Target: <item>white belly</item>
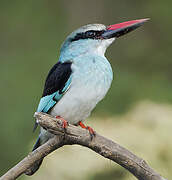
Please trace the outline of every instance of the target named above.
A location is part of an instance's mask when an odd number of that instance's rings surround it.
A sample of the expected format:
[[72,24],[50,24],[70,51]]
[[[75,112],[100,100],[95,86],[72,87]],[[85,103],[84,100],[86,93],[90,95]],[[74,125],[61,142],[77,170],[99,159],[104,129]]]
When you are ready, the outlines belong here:
[[51,115],[58,115],[62,117],[70,123],[72,124],[76,124],[80,121],[82,121],[86,119],[90,114],[93,109],[99,101],[103,98],[105,94],[103,93],[96,94],[97,90],[87,86],[88,87],[77,87],[73,85],[70,88],[62,98],[54,107],[51,112]]
[[54,116],[58,115],[62,117],[70,123],[72,124],[76,124],[80,121],[82,121],[86,119],[99,101],[103,99],[103,98],[107,92],[111,84],[112,78],[112,74],[109,73],[109,71],[102,72],[102,68],[97,68],[97,66],[93,66],[90,68],[95,68],[94,70],[89,68],[89,70],[84,69],[77,71],[78,67],[73,66],[73,70],[74,68],[75,70],[72,76],[72,81],[69,89],[68,90],[60,100],[54,107],[51,111],[50,114]]

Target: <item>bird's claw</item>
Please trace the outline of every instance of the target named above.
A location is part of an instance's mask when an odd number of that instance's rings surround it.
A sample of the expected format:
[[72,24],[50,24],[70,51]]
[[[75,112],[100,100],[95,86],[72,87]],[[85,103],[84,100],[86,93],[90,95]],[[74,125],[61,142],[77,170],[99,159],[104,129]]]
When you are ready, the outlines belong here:
[[87,126],[86,128],[89,132],[91,137],[91,140],[95,137],[96,133],[91,127]]
[[69,125],[67,121],[63,118],[60,116],[56,116],[56,118],[62,121],[62,127],[65,131],[68,125]]
[[81,127],[88,130],[90,134],[91,138],[91,140],[95,137],[96,133],[91,127],[87,126],[85,126],[80,120],[79,124]]

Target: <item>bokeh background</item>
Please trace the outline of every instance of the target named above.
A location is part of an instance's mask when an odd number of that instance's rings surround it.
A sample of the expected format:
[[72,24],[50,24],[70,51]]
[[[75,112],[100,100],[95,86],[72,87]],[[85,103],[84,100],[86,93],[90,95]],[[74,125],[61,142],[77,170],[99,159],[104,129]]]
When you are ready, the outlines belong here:
[[[172,178],[172,143],[171,139],[172,117],[172,61],[171,57],[172,49],[172,40],[171,36],[172,22],[171,24],[172,14],[171,9],[172,1],[168,0],[164,1],[160,0],[146,0],[142,1],[134,0],[129,1],[127,0],[100,0],[96,1],[90,0],[76,0],[72,1],[48,0],[27,1],[19,0],[12,1],[6,0],[1,0],[0,5],[0,98],[0,115],[1,119],[0,138],[0,176],[22,159],[31,149],[36,139],[38,132],[32,133],[34,122],[33,115],[37,108],[43,87],[45,78],[49,70],[58,60],[60,46],[64,39],[70,32],[83,25],[90,23],[102,23],[107,25],[140,18],[151,18],[151,20],[142,27],[135,31],[117,40],[108,50],[106,54],[112,65],[114,73],[114,80],[111,88],[105,99],[96,108],[89,119],[86,123],[92,126],[95,130],[103,135],[112,139],[124,146],[143,158],[154,168],[167,178]],[[74,179],[93,180],[103,180],[108,179],[129,180],[135,178],[122,168],[112,162],[101,157],[90,150],[83,147],[75,146],[68,146],[60,149],[46,158],[41,168],[34,176],[30,177],[23,176],[19,179],[26,180],[51,179],[70,180]]]

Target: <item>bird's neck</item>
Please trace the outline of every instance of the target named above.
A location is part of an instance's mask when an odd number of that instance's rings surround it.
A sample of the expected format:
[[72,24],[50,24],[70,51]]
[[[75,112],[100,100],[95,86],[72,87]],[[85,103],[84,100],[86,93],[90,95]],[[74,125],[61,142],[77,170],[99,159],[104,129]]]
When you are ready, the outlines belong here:
[[107,46],[105,43],[105,45],[103,44],[100,45],[100,44],[96,42],[94,43],[90,43],[81,41],[80,43],[72,44],[73,45],[64,44],[61,49],[60,54],[59,60],[63,62],[63,61],[72,60],[79,57],[80,56],[99,56],[104,57],[104,54],[106,50]]
[[101,52],[101,49],[97,49],[94,51],[84,51],[84,50],[81,52],[82,51],[78,52],[74,52],[68,53],[70,52],[60,54],[59,60],[62,62],[68,61],[72,60],[72,61],[80,57],[88,57],[88,56],[92,57],[90,56],[94,57],[98,56],[100,57],[104,57],[104,53]]

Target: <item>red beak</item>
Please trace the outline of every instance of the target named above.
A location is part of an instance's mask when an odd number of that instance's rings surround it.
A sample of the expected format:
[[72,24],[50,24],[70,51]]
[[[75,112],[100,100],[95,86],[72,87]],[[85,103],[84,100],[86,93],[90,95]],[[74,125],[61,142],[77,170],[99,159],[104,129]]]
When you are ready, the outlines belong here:
[[121,23],[107,26],[107,29],[102,35],[103,38],[107,39],[115,37],[119,37],[129,32],[134,30],[135,29],[139,27],[145,22],[149,20],[148,18],[146,19],[134,20]]

